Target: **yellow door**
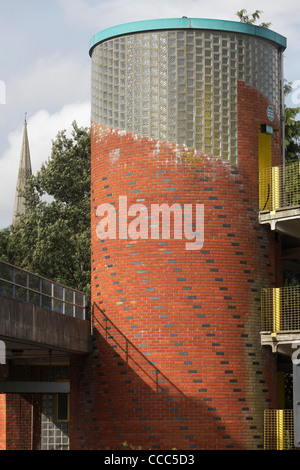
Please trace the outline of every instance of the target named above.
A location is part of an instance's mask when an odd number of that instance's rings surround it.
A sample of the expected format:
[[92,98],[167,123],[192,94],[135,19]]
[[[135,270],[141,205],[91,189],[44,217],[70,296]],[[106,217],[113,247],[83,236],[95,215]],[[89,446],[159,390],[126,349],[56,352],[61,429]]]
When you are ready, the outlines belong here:
[[261,132],[259,127],[259,211],[268,210],[272,210],[272,180],[271,157],[271,134]]

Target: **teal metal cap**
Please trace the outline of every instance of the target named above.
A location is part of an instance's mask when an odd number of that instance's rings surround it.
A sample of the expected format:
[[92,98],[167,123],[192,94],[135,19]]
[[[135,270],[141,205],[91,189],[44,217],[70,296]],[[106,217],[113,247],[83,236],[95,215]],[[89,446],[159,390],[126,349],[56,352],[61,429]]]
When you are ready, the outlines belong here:
[[100,43],[111,38],[128,34],[150,31],[181,29],[192,29],[222,31],[245,34],[251,35],[269,40],[277,44],[280,48],[285,49],[287,45],[287,41],[285,37],[267,28],[239,22],[223,20],[192,18],[184,18],[147,20],[122,24],[120,25],[111,27],[101,31],[92,37],[90,44],[89,54],[92,55],[92,51],[95,46]]

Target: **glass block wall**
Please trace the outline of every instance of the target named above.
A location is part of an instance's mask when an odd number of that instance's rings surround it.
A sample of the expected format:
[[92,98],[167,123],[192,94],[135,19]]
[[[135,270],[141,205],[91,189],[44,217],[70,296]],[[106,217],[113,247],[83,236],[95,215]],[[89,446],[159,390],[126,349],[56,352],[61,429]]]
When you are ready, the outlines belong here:
[[42,397],[41,429],[41,450],[68,450],[69,446],[69,424],[66,422],[55,422],[55,394],[43,394]]
[[255,88],[271,101],[278,112],[280,105],[280,61],[277,47],[265,39],[247,35],[218,31],[190,30],[167,30],[132,34],[106,40],[95,47],[92,54],[92,120],[107,126],[186,146],[233,163],[237,163],[238,153],[237,128],[237,81],[241,80]]

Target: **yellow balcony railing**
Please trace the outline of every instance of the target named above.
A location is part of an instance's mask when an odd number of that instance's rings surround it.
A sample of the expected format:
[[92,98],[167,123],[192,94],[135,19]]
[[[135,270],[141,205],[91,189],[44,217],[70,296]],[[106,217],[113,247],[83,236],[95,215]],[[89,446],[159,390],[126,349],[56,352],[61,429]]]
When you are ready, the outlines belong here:
[[294,432],[293,409],[269,409],[265,410],[264,417],[264,450],[294,450],[298,449],[294,446]]
[[274,333],[281,331],[293,331],[300,330],[300,286],[296,286],[294,287],[288,287],[268,289],[262,289],[261,296],[261,327],[262,331],[270,331]]
[[281,208],[296,206],[300,205],[300,161],[284,166],[278,166],[264,169],[259,172],[259,205],[260,211],[272,211]]

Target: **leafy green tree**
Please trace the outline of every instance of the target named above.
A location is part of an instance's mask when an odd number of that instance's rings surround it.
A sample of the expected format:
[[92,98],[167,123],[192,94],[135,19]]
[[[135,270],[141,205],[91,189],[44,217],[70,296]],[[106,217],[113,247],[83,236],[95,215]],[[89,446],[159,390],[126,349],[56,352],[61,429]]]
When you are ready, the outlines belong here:
[[[285,150],[286,162],[287,164],[292,163],[300,159],[300,122],[298,118],[300,111],[300,107],[295,107],[293,108],[285,106]],[[284,94],[286,98],[292,91],[292,83],[286,83],[284,87]]]
[[[237,12],[236,13],[236,14],[240,19],[241,22],[248,24],[255,24],[258,19],[259,19],[262,12],[263,11],[257,10],[251,14],[251,17],[248,13],[247,10],[243,9]],[[258,26],[266,28],[268,28],[270,27],[272,23],[266,23],[264,22],[258,25]]]
[[9,249],[10,232],[10,228],[7,228],[0,230],[0,259],[4,261],[10,262]]
[[90,287],[90,133],[89,129],[79,128],[74,121],[71,137],[66,137],[66,131],[59,132],[52,146],[52,153],[47,162],[43,164],[37,174],[32,176],[24,192],[26,204],[26,214],[19,216],[16,224],[0,232],[0,258],[45,277],[85,292],[89,295]]
[[[300,107],[295,107],[293,108],[285,106],[285,156],[287,164],[292,163],[300,159],[300,123],[299,119],[297,119],[300,112]],[[243,9],[235,13],[240,19],[241,22],[248,24],[256,24],[257,20],[259,20],[261,12],[263,11],[257,10],[249,16],[247,10]],[[292,83],[286,83],[284,87],[284,96],[287,97],[292,91]],[[271,27],[271,23],[261,23],[259,26],[267,28]]]

